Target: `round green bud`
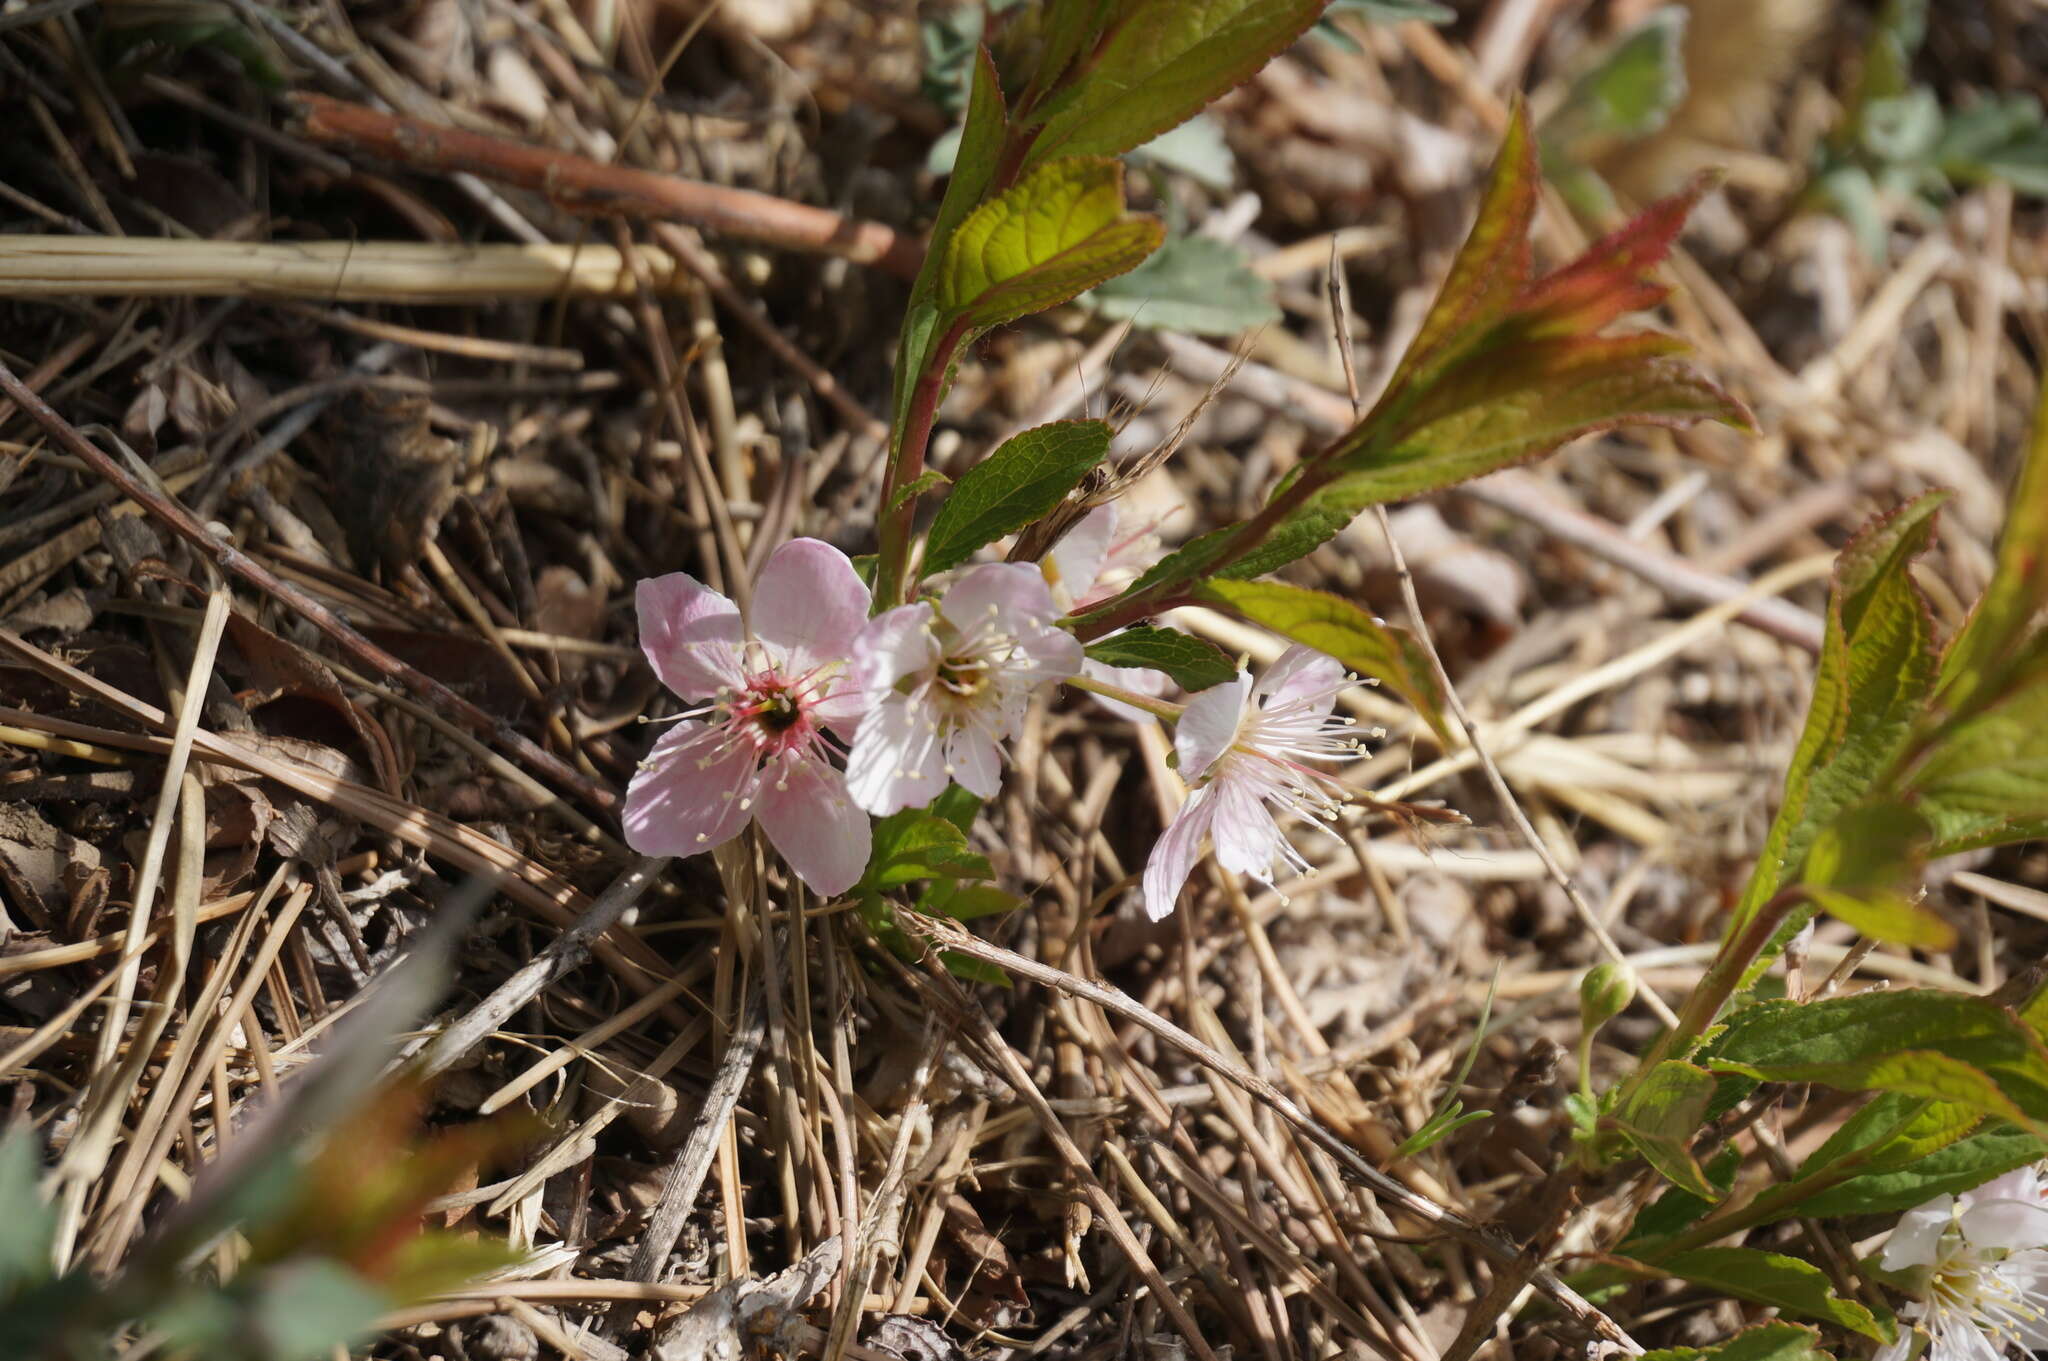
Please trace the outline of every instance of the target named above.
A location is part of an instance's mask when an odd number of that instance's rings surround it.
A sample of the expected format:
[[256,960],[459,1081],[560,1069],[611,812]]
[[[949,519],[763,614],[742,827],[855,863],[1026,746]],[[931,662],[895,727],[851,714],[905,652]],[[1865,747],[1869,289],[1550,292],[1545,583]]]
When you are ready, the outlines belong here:
[[1627,1008],[1635,996],[1637,982],[1633,971],[1626,963],[1604,962],[1588,970],[1581,980],[1580,993],[1582,1025],[1589,1033]]

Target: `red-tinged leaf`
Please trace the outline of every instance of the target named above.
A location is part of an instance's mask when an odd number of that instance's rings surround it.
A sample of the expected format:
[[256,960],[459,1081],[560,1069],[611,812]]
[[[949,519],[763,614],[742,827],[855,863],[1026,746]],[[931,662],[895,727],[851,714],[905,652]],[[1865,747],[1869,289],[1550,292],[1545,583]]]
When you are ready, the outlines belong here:
[[1709,176],[1700,176],[1683,192],[1657,202],[1636,218],[1589,247],[1576,261],[1534,283],[1516,300],[1515,311],[1528,316],[1530,335],[1590,334],[1626,314],[1656,306],[1668,295],[1669,288],[1646,277],[1646,273],[1663,261],[1699,199],[1713,183]]

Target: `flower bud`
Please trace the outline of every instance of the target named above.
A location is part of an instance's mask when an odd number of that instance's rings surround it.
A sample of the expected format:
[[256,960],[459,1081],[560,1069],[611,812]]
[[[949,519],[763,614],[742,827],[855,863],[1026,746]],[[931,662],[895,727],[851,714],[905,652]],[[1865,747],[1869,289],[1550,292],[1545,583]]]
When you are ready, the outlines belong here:
[[1626,963],[1604,962],[1588,970],[1580,983],[1581,1019],[1583,1030],[1590,1033],[1627,1008],[1633,999],[1636,991],[1636,976]]

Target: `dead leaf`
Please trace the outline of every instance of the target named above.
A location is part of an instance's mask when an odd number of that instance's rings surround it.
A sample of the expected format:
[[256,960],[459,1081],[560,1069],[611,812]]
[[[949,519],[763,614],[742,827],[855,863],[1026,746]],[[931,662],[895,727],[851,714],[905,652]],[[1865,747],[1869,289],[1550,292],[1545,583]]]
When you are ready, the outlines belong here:
[[771,1276],[728,1283],[699,1300],[665,1330],[650,1352],[655,1361],[759,1361],[796,1354],[803,1327],[802,1310],[837,1274],[842,1252],[842,1239],[836,1235],[820,1242],[801,1262]]
[[98,848],[59,830],[26,803],[0,804],[0,887],[5,887],[11,904],[39,930],[50,930],[69,916],[72,894],[64,879],[67,868],[81,864],[89,870],[100,868],[101,858]]

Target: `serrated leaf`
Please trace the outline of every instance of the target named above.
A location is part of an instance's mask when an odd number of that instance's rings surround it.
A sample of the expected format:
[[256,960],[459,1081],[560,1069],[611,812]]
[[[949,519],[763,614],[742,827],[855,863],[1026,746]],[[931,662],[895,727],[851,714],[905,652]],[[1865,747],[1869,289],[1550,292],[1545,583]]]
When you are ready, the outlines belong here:
[[1376,679],[1407,701],[1445,742],[1450,741],[1442,711],[1443,697],[1432,666],[1412,634],[1379,621],[1366,611],[1337,596],[1275,582],[1217,579],[1202,585],[1197,598],[1224,607],[1287,638],[1328,655],[1355,673]]
[[2018,1124],[2039,1126],[2048,1119],[2048,1048],[2016,1014],[1985,999],[1922,988],[1796,1003],[1782,1001],[1758,1003],[1735,1014],[1707,1054],[1707,1066],[1770,1082],[1815,1082],[1842,1089],[1889,1091],[1963,1106]]
[[1946,730],[1909,777],[1918,809],[1934,827],[1930,855],[1945,855],[2048,836],[2048,676]]
[[1862,1304],[1836,1296],[1827,1275],[1809,1263],[1793,1257],[1742,1247],[1708,1247],[1681,1253],[1657,1263],[1660,1271],[1741,1299],[1778,1308],[1787,1313],[1832,1323],[1880,1342],[1889,1341],[1891,1329]]
[[942,502],[927,539],[924,569],[930,573],[945,571],[967,560],[979,548],[1038,520],[1055,507],[1089,470],[1101,462],[1113,436],[1108,424],[1097,419],[1054,422],[1020,432],[960,477],[950,495]]
[[1112,667],[1145,668],[1165,673],[1186,691],[1197,692],[1234,679],[1237,667],[1229,657],[1212,644],[1176,630],[1151,626],[1138,626],[1110,636],[1088,646],[1085,654],[1091,659]]
[[1818,1334],[1810,1328],[1780,1321],[1773,1321],[1737,1334],[1725,1341],[1706,1348],[1679,1347],[1653,1350],[1644,1354],[1640,1361],[1833,1361],[1833,1356],[1820,1348]]
[[1081,301],[1106,317],[1133,321],[1146,328],[1212,335],[1230,335],[1280,319],[1271,284],[1252,269],[1245,254],[1237,247],[1206,235],[1185,235],[1169,238],[1158,251],[1135,269],[1092,290]]
[[1913,1208],[1940,1194],[1953,1194],[1978,1186],[2006,1172],[2038,1161],[2048,1154],[2048,1143],[2014,1125],[1992,1121],[1986,1129],[1919,1157],[1905,1166],[1853,1176],[1798,1203],[1796,1213],[1821,1217],[1891,1213]]
[[921,496],[926,492],[942,486],[950,485],[950,479],[937,469],[928,469],[899,492],[887,509],[894,511]]
[[907,810],[876,822],[871,860],[862,885],[876,891],[913,882],[948,877],[989,878],[992,871],[985,857],[970,849],[961,830],[949,820],[920,810]]
[[1690,1152],[1690,1143],[1700,1129],[1717,1087],[1716,1077],[1704,1069],[1688,1063],[1670,1060],[1659,1062],[1631,1089],[1627,1106],[1611,1117],[1627,1141],[1665,1178],[1696,1197],[1710,1201],[1718,1198],[1719,1189],[1711,1183]]
[[1953,926],[1931,910],[1898,894],[1872,891],[1853,895],[1826,888],[1809,888],[1814,905],[1870,939],[1943,953],[1954,948],[1958,938]]
[[1699,1220],[1732,1189],[1734,1175],[1742,1160],[1742,1150],[1732,1143],[1724,1145],[1701,1169],[1714,1193],[1712,1198],[1697,1195],[1676,1185],[1668,1186],[1658,1198],[1639,1213],[1627,1236],[1617,1249],[1624,1254],[1637,1254],[1660,1239],[1667,1239]]
[[1597,61],[1574,81],[1564,101],[1545,122],[1542,135],[1546,155],[1579,162],[1613,142],[1639,139],[1660,130],[1687,94],[1683,41],[1689,11],[1677,6],[1655,10],[1606,50]]
[[943,263],[936,278],[934,300],[941,312],[978,332],[1047,309],[1138,265],[1160,244],[1164,231],[1157,219],[1125,211],[1121,162],[1097,157],[1074,157],[1043,164],[966,216],[943,247]]
[[1077,62],[1059,89],[1028,116],[1037,129],[1027,163],[1039,164],[1058,156],[1120,154],[1172,128],[1250,76],[1309,27],[1320,14],[1325,0],[1125,0],[1100,34],[1085,62]]
[[[1787,772],[1784,796],[1728,930],[1738,933],[1771,897],[1801,873],[1816,836],[1847,810],[1878,792],[1924,711],[1936,674],[1926,602],[1909,574],[1910,561],[1929,543],[1943,493],[1928,493],[1862,529],[1839,555],[1808,717]],[[1747,971],[1745,985],[1759,975],[1811,912],[1796,911]]]
[[1798,1168],[1798,1181],[1811,1181],[1837,1172],[1845,1165],[1868,1172],[1897,1171],[1964,1138],[1985,1121],[1980,1111],[1963,1106],[1895,1093],[1882,1093],[1850,1115]]

